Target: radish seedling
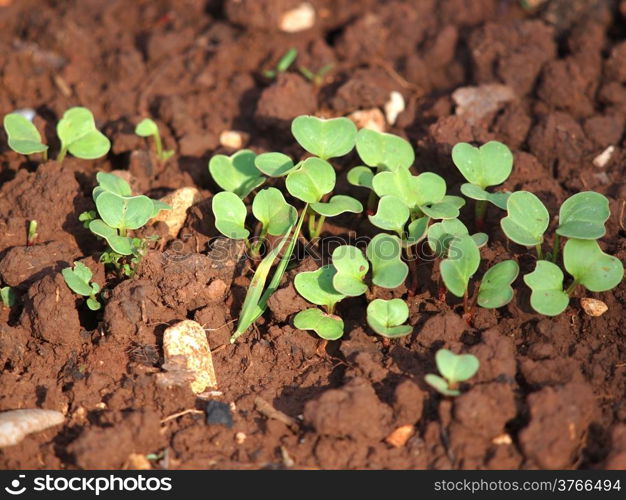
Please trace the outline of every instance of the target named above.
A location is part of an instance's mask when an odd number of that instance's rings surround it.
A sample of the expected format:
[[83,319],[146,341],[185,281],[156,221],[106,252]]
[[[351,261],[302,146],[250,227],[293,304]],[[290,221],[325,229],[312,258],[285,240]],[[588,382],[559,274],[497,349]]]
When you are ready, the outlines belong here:
[[607,291],[617,286],[624,277],[624,268],[620,260],[603,252],[595,240],[570,239],[566,243],[563,250],[563,261],[565,269],[574,279],[565,290],[563,286],[564,274],[557,265],[547,261],[538,261],[535,270],[524,277],[524,281],[531,289],[531,305],[535,311],[548,316],[554,316],[563,312],[569,303],[569,298],[579,284],[593,292]]
[[93,113],[84,107],[73,107],[66,111],[57,125],[57,134],[61,143],[61,149],[57,157],[57,162],[62,162],[68,152],[77,157],[83,159],[97,159],[107,154],[111,145],[109,139],[96,129]]
[[262,173],[255,165],[256,154],[250,150],[245,149],[237,152],[230,156],[221,154],[213,156],[209,163],[209,170],[212,177],[219,187],[225,191],[229,191],[234,193],[242,199],[246,198],[253,190],[261,186],[266,181]]
[[308,152],[324,160],[336,157],[343,156],[348,153],[354,148],[357,133],[357,129],[353,122],[346,118],[321,119],[313,116],[299,116],[293,120],[291,130],[298,143]]
[[14,290],[10,286],[0,287],[0,300],[5,308],[10,308],[14,306],[16,302],[16,295]]
[[166,161],[174,154],[175,150],[163,150],[162,141],[157,124],[151,118],[145,118],[135,127],[135,134],[142,137],[153,137],[155,143],[156,155],[159,160],[164,163]]
[[74,262],[74,268],[68,267],[61,271],[65,281],[69,288],[76,294],[87,297],[87,305],[91,310],[96,311],[100,309],[101,305],[97,298],[100,288],[98,284],[94,282],[90,282],[92,277],[92,271],[81,262]]
[[354,246],[350,245],[341,245],[334,250],[332,254],[332,263],[336,270],[333,280],[333,287],[342,294],[348,296],[358,296],[363,294],[367,291],[368,287],[363,281],[369,269],[369,263],[361,250]]
[[413,330],[412,326],[403,324],[407,321],[409,314],[409,308],[403,300],[395,298],[390,300],[376,299],[369,303],[367,307],[367,321],[369,326],[377,333],[388,338],[395,338],[405,336],[411,333]]
[[298,52],[296,48],[289,48],[285,53],[279,60],[274,69],[265,70],[263,73],[264,76],[269,79],[273,79],[280,73],[286,72],[295,60],[297,58]]
[[499,308],[509,303],[512,299],[514,295],[514,291],[511,285],[515,280],[519,273],[519,265],[513,260],[505,260],[494,265],[485,273],[479,287],[477,301],[478,305],[484,308]]
[[461,186],[461,192],[469,198],[476,200],[475,209],[476,226],[480,231],[484,224],[484,219],[488,201],[502,209],[506,209],[507,200],[509,193],[498,192],[494,193],[486,191],[487,187],[502,184],[511,174],[513,162],[513,155],[507,146],[497,141],[490,141],[478,148],[466,143],[457,143],[452,150],[452,160],[462,174],[468,182]]
[[47,159],[47,154],[48,146],[42,143],[40,133],[31,121],[19,113],[11,113],[4,116],[3,125],[8,138],[8,144],[11,149],[19,154],[28,155],[36,153],[43,153],[44,162]]
[[401,260],[402,250],[402,245],[401,241],[398,237],[384,233],[380,233],[372,238],[367,247],[366,251],[366,255],[372,266],[372,283],[380,287],[393,289],[399,286],[405,281],[409,270],[407,264]]
[[459,396],[461,393],[458,388],[460,383],[465,382],[476,374],[480,365],[478,358],[471,354],[467,354],[457,355],[446,349],[441,349],[436,352],[435,359],[438,371],[442,376],[431,374],[425,375],[425,381],[444,396]]
[[326,265],[315,271],[299,273],[294,280],[294,285],[299,294],[311,303],[324,307],[324,312],[316,308],[312,308],[301,311],[294,317],[294,325],[299,329],[315,331],[320,337],[326,340],[335,340],[343,336],[343,320],[334,314],[335,305],[346,297],[335,289],[333,285],[333,280],[337,271],[333,265]]

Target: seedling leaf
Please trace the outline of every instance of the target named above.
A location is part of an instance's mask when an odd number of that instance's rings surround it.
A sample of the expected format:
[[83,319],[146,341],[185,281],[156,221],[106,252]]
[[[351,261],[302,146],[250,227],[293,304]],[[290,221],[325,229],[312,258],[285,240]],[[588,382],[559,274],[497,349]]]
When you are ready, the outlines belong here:
[[477,372],[479,368],[479,360],[473,354],[465,354],[457,355],[446,349],[441,349],[436,352],[435,358],[437,367],[442,376],[447,380],[449,385],[454,385],[467,380],[474,376]]
[[370,327],[377,333],[388,338],[396,338],[410,334],[413,330],[412,326],[403,324],[408,319],[409,311],[407,304],[403,300],[395,298],[390,300],[376,299],[369,303],[367,307],[367,321]]
[[478,269],[480,262],[480,253],[472,237],[468,235],[464,235],[455,238],[450,242],[448,253],[448,257],[441,262],[440,267],[441,276],[448,290],[457,297],[463,297],[466,291],[470,279]]
[[298,273],[294,280],[294,285],[299,294],[308,301],[314,304],[326,307],[327,311],[331,313],[338,302],[346,297],[334,288],[333,281],[335,275],[337,271],[333,265],[327,265],[320,268],[315,271]]
[[533,309],[539,313],[549,316],[555,316],[564,311],[569,303],[569,296],[563,290],[563,273],[558,266],[548,261],[542,260],[538,260],[534,271],[524,276],[524,281],[531,289],[531,293],[530,302]]
[[249,235],[249,231],[245,228],[245,222],[247,211],[244,202],[234,193],[226,191],[215,194],[212,200],[212,210],[215,217],[215,227],[226,237],[237,240],[242,239],[247,239]]
[[312,330],[320,337],[326,340],[337,340],[343,335],[344,329],[344,324],[342,319],[334,315],[327,314],[316,308],[310,308],[298,313],[294,318],[294,326],[301,330]]
[[[297,217],[297,212],[295,208],[286,202],[283,195],[278,189],[271,187],[258,192],[253,201],[252,206],[252,211],[255,218],[260,221],[265,229],[270,235],[279,236],[287,233],[291,227],[295,224]],[[244,207],[244,222],[245,220],[245,205]]]
[[507,201],[511,193],[505,192],[499,192],[491,193],[476,185],[468,183],[461,185],[461,192],[467,197],[476,200],[483,201],[487,201],[504,210],[507,210]]
[[394,231],[400,235],[404,234],[404,227],[409,218],[410,214],[409,209],[403,201],[396,197],[391,195],[387,195],[380,198],[377,211],[374,215],[369,215],[368,218],[373,225],[382,229]]
[[356,149],[361,159],[366,165],[383,170],[388,170],[392,171],[401,168],[407,169],[413,164],[415,157],[413,149],[408,141],[398,136],[391,134],[379,132],[364,128],[359,131],[356,137]]
[[484,275],[481,283],[479,289],[477,301],[480,306],[484,308],[498,308],[507,304],[512,300],[514,293],[513,289],[511,285],[517,277],[519,272],[519,265],[513,260],[505,260],[494,265]]
[[93,114],[87,109],[83,107],[73,107],[66,111],[57,125],[57,134],[61,142],[61,151],[59,155],[58,161],[62,161],[66,151],[79,158],[86,159],[94,159],[99,158],[107,154],[111,145],[109,139],[97,130]]
[[286,187],[291,195],[307,203],[318,203],[324,195],[330,192],[334,189],[336,180],[336,173],[332,166],[324,160],[314,157],[310,157],[301,163],[299,167],[289,173],[286,179]]
[[[116,175],[103,172],[97,172],[96,178],[101,189],[98,193],[104,190],[123,197],[130,196],[132,195],[132,191],[130,185],[123,179]],[[94,198],[97,198],[97,194]]]
[[261,172],[255,165],[256,154],[250,150],[245,149],[228,156],[221,154],[213,156],[209,162],[209,170],[212,177],[219,187],[226,191],[233,192],[242,199],[249,195],[251,191],[257,188],[266,181]]
[[367,286],[363,280],[369,269],[369,264],[361,250],[354,246],[348,245],[343,245],[336,248],[332,254],[332,263],[336,270],[336,273],[333,278],[333,287],[340,293],[347,296],[359,296],[367,291]]
[[159,133],[157,124],[153,120],[149,118],[145,118],[136,126],[135,130],[135,134],[136,134],[142,137],[149,137],[155,135]]
[[324,160],[345,155],[354,148],[357,131],[356,127],[353,122],[348,119],[343,117],[330,119],[322,119],[312,116],[299,116],[293,120],[291,130],[298,143],[308,152]]
[[486,187],[501,184],[508,178],[512,170],[513,160],[513,156],[508,147],[501,143],[496,141],[491,141],[477,148],[467,143],[459,143],[454,146],[452,150],[452,158],[454,163],[468,182],[476,185],[484,190]]
[[418,243],[426,237],[430,218],[426,216],[418,218],[414,220],[408,225],[406,234],[403,240],[403,247],[409,247]]
[[460,395],[462,393],[457,389],[449,389],[447,381],[443,378],[437,375],[433,374],[427,374],[424,378],[427,383],[436,390],[440,393],[445,396],[455,397]]
[[14,290],[9,286],[4,287],[0,288],[0,301],[5,307],[10,308],[14,306],[16,302],[16,295]]
[[281,177],[288,174],[295,166],[290,157],[282,153],[276,152],[270,152],[258,155],[255,159],[255,165],[259,171],[270,177]]
[[459,219],[450,219],[432,224],[428,229],[428,242],[430,249],[439,257],[447,256],[449,245],[454,238],[469,234],[467,227]]
[[333,217],[347,212],[356,213],[360,213],[364,210],[362,204],[354,198],[344,195],[335,195],[327,202],[312,203],[311,208],[319,214],[328,217]]
[[32,122],[22,115],[18,113],[10,113],[5,116],[3,121],[8,140],[8,144],[11,149],[18,153],[25,155],[47,151],[48,147],[41,142],[41,137],[38,130]]
[[102,219],[96,219],[89,222],[89,227],[90,231],[106,240],[110,248],[115,252],[121,255],[132,255],[135,249],[133,245],[133,239],[129,237],[121,236],[118,234],[117,230],[109,226]]
[[581,284],[594,293],[610,290],[619,284],[624,276],[624,270],[622,262],[617,258],[603,252],[596,240],[585,240],[571,239],[566,242],[563,251],[563,260],[565,269],[575,278],[576,282]]
[[111,227],[123,230],[130,229],[137,229],[145,225],[149,219],[153,216],[154,208],[153,200],[147,197],[142,195],[131,197],[126,197],[120,196],[108,191],[104,191],[97,197],[95,201],[98,212],[103,221]]
[[408,267],[406,263],[401,260],[401,256],[402,246],[401,241],[398,237],[384,233],[378,233],[369,243],[366,250],[366,255],[372,266],[372,282],[376,285],[385,288],[393,289],[401,285],[405,280],[408,274]]
[[566,200],[561,206],[559,214],[559,226],[556,231],[559,235],[569,238],[593,240],[603,237],[606,231],[604,224],[610,215],[609,202],[607,198],[599,193],[587,191],[575,194]]
[[541,244],[543,240],[543,235],[549,224],[549,214],[546,208],[536,195],[522,190],[511,194],[507,202],[507,216],[502,219],[500,223],[504,232],[509,239],[521,245],[528,246],[533,246]]
[[374,174],[370,168],[365,166],[358,166],[354,167],[348,171],[347,178],[348,182],[352,185],[372,189],[372,183]]

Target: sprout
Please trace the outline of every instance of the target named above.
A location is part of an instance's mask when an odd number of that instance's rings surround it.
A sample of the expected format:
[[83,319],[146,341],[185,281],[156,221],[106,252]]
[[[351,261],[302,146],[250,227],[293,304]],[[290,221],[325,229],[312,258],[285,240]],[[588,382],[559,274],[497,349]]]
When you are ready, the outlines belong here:
[[32,220],[30,221],[29,221],[27,237],[27,246],[31,246],[34,244],[38,237],[38,224],[36,220]]
[[559,314],[564,311],[569,303],[569,296],[563,289],[563,283],[564,275],[560,268],[555,264],[548,261],[538,260],[534,271],[524,276],[524,281],[532,290],[530,301],[532,308],[539,313],[548,316],[554,316]]
[[264,174],[270,177],[281,177],[287,175],[290,171],[294,169],[294,164],[290,157],[282,153],[274,152],[267,153],[264,153],[256,156],[254,163],[258,170],[259,170]]
[[74,262],[74,268],[68,267],[61,271],[65,281],[68,286],[74,293],[87,297],[87,305],[91,310],[96,311],[100,309],[101,305],[97,298],[97,295],[100,290],[100,286],[96,283],[90,283],[92,276],[92,271],[81,262]]
[[142,137],[148,137],[152,136],[154,138],[157,158],[162,162],[167,161],[174,154],[174,150],[163,150],[161,137],[159,131],[157,124],[151,118],[145,118],[135,127],[135,134]]
[[16,302],[16,295],[14,290],[10,286],[0,287],[0,300],[5,308],[10,308],[14,306]]
[[315,86],[318,87],[322,85],[324,78],[333,68],[334,64],[330,63],[323,66],[316,72],[312,71],[306,67],[301,66],[298,68],[301,74]]
[[454,163],[468,182],[461,186],[461,191],[464,195],[477,201],[475,210],[477,227],[482,228],[487,207],[486,203],[490,202],[502,209],[506,209],[508,193],[492,193],[485,191],[487,187],[501,184],[511,175],[513,161],[513,155],[507,146],[497,141],[491,141],[478,148],[466,143],[457,143],[452,150],[452,158]]
[[66,111],[57,125],[57,134],[61,142],[61,149],[57,157],[57,162],[62,162],[68,152],[79,158],[86,159],[97,159],[107,154],[111,145],[109,140],[96,128],[93,114],[88,109],[81,107],[74,107]]
[[289,48],[285,53],[279,60],[274,69],[265,70],[263,73],[264,76],[269,79],[273,79],[280,73],[286,72],[295,60],[297,58],[298,52],[296,48]]
[[333,276],[333,287],[340,293],[347,296],[359,296],[366,292],[368,287],[363,281],[369,269],[369,264],[361,250],[356,247],[349,245],[343,245],[336,248],[332,254],[332,261],[337,273]]
[[382,300],[384,299],[376,299],[368,304],[367,311],[367,321],[369,326],[377,333],[388,338],[395,338],[408,335],[413,331],[412,326],[403,324],[407,321],[409,314],[409,309],[406,303],[400,299]]
[[466,306],[466,312],[468,312],[467,296],[469,280],[474,275],[478,268],[480,263],[480,253],[473,238],[467,234],[454,238],[449,245],[448,257],[441,262],[440,267],[441,276],[448,290],[456,296],[465,298]]
[[609,203],[608,199],[602,195],[595,192],[588,191],[578,193],[570,197],[561,205],[559,215],[559,225],[556,231],[558,235],[569,238],[589,240],[594,240],[603,237],[606,232],[604,224],[610,216]]
[[433,374],[426,374],[425,381],[440,393],[446,396],[458,396],[461,394],[458,388],[459,384],[466,381],[475,375],[478,370],[480,365],[479,361],[474,355],[468,354],[457,355],[446,349],[441,349],[436,352],[435,358],[438,371],[443,377]]
[[[433,224],[428,227],[427,240],[429,246],[436,256],[440,258],[445,257],[448,253],[450,243],[457,237],[464,236],[469,234],[467,227],[459,219],[448,219]],[[479,249],[486,244],[488,240],[488,236],[484,233],[475,233],[472,238]]]
[[310,157],[303,161],[300,166],[288,174],[285,182],[288,192],[296,198],[306,203],[316,203],[320,201],[324,195],[328,194],[334,189],[336,180],[336,175],[333,168],[327,161],[314,157]]
[[519,273],[519,265],[514,260],[505,260],[491,267],[484,275],[479,288],[477,300],[478,304],[484,308],[499,308],[509,303],[512,299],[514,295],[514,291],[511,285],[515,280]]
[[324,160],[345,155],[351,151],[354,147],[357,133],[356,127],[353,122],[346,118],[322,119],[312,116],[300,116],[293,120],[291,128],[293,135],[301,146],[310,153]]
[[501,227],[508,238],[518,244],[529,247],[534,246],[536,247],[538,257],[541,259],[542,255],[541,245],[543,241],[543,236],[549,224],[550,217],[548,211],[538,197],[529,192],[523,191],[512,193],[507,202],[507,216],[500,221]]
[[377,212],[373,215],[369,215],[368,218],[373,225],[379,228],[396,232],[402,239],[404,236],[405,223],[409,220],[410,214],[409,209],[403,201],[392,195],[387,195],[379,199]]
[[394,171],[398,169],[407,169],[413,164],[415,157],[413,149],[408,141],[396,135],[374,131],[365,128],[358,131],[356,138],[356,149],[363,163],[370,167],[375,168],[379,171]]
[[299,329],[304,330],[312,330],[321,338],[327,340],[337,340],[344,334],[344,324],[342,319],[334,315],[325,313],[317,308],[310,308],[298,313],[294,318],[294,326]]
[[252,191],[262,185],[266,181],[261,172],[255,165],[256,154],[250,150],[245,149],[237,152],[230,156],[220,154],[212,157],[209,163],[209,170],[213,179],[223,191],[228,191],[234,193],[242,199],[246,198]]
[[31,121],[19,113],[11,113],[4,116],[3,125],[8,138],[8,144],[11,149],[19,154],[28,155],[36,153],[43,153],[45,161],[47,157],[48,146],[42,143],[40,133]]
[[252,204],[252,211],[254,216],[262,225],[260,239],[264,238],[267,233],[273,236],[281,236],[287,233],[290,228],[294,225],[297,219],[297,213],[296,208],[286,202],[281,192],[277,189],[272,187],[260,191],[255,197]]
[[401,285],[405,280],[408,274],[408,265],[401,260],[402,245],[401,241],[398,237],[384,233],[380,233],[372,238],[367,247],[366,251],[366,255],[372,266],[372,283],[380,287],[393,289]]
[[246,207],[239,197],[234,193],[225,191],[214,195],[212,201],[212,210],[215,217],[215,226],[222,234],[229,238],[239,240],[247,240],[250,233],[245,227],[245,221],[247,213]]

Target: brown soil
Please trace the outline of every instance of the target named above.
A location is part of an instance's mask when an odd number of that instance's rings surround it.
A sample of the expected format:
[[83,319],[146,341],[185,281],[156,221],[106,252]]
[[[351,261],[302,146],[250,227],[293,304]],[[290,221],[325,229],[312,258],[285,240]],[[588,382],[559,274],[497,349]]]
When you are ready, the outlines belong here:
[[[624,224],[626,142],[623,135],[626,112],[626,2],[595,0],[553,0],[547,9],[530,16],[511,0],[336,1],[310,0],[318,16],[315,28],[292,35],[276,30],[281,13],[301,2],[288,0],[18,1],[0,9],[0,109],[36,108],[37,124],[55,150],[54,123],[72,104],[89,106],[114,146],[105,160],[39,164],[13,153],[0,140],[0,283],[15,286],[20,300],[12,310],[0,310],[0,409],[43,408],[66,412],[66,424],[26,438],[21,444],[0,450],[1,468],[114,468],[137,466],[136,454],[156,454],[152,468],[252,468],[293,466],[311,468],[626,468],[626,338],[623,333],[626,286],[594,296],[605,301],[610,310],[598,319],[584,315],[576,298],[562,316],[547,319],[534,313],[520,278],[515,301],[498,311],[480,310],[469,329],[460,315],[457,301],[439,302],[434,263],[419,264],[417,293],[409,298],[405,288],[385,293],[408,299],[414,334],[386,343],[365,326],[365,298],[346,300],[338,309],[346,324],[345,338],[322,349],[314,335],[293,329],[289,319],[304,304],[287,281],[270,303],[270,310],[237,345],[227,344],[251,273],[238,259],[238,248],[218,239],[211,221],[210,197],[215,188],[207,170],[207,159],[222,149],[217,138],[226,128],[246,132],[255,151],[280,150],[296,156],[302,153],[286,131],[293,116],[304,113],[337,115],[384,104],[391,90],[401,91],[408,105],[391,131],[407,137],[417,150],[416,169],[441,173],[455,192],[462,181],[450,160],[450,148],[458,141],[503,140],[515,150],[515,169],[505,188],[533,190],[553,212],[568,195],[583,189],[599,191],[611,199],[612,214],[602,246],[623,260],[626,256]],[[134,279],[121,282],[97,261],[101,246],[76,218],[83,211],[93,208],[90,194],[98,170],[129,169],[136,190],[157,196],[183,186],[198,187],[203,199],[192,208],[178,237],[152,249]],[[164,388],[155,383],[162,363],[162,334],[167,325],[189,317],[206,326],[221,393],[210,397],[231,405],[234,426],[208,425],[198,410],[165,420],[176,413],[205,407],[187,388]],[[444,400],[425,385],[423,375],[434,370],[433,353],[440,347],[473,353],[482,361],[479,373],[456,400]],[[454,114],[453,92],[457,87],[497,82],[511,86],[517,99],[472,122]],[[107,292],[105,312],[93,313],[65,285],[58,269],[81,257]],[[333,71],[319,90],[293,71],[271,82],[260,75],[292,45],[300,50],[299,63],[314,70],[333,62]],[[145,114],[158,120],[166,146],[178,152],[164,167],[152,161],[132,127]],[[490,246],[482,251],[484,266],[513,256],[527,273],[535,260],[522,248],[508,245],[498,226],[496,211],[489,211]],[[415,425],[415,434],[398,449],[384,441],[391,431],[402,425]],[[372,231],[367,222],[340,217],[328,232]],[[39,222],[39,241],[27,248],[26,227],[33,218]],[[602,169],[591,160],[611,144],[616,152]],[[338,162],[340,190],[348,189],[342,172],[358,160],[352,156]],[[283,414],[276,419],[258,411],[260,397]],[[317,266],[310,258],[302,266]]]

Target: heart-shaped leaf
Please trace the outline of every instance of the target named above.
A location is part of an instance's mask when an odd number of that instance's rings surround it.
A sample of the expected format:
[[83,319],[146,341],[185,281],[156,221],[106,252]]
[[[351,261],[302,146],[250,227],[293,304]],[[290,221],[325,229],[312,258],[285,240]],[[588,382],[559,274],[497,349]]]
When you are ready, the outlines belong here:
[[513,156],[508,147],[501,143],[496,141],[491,141],[477,148],[467,143],[459,143],[454,146],[452,150],[452,158],[454,163],[468,182],[476,185],[483,189],[489,186],[497,185],[503,183],[509,176],[512,170],[513,160]]
[[420,187],[416,176],[411,175],[410,171],[406,169],[398,169],[394,171],[386,171],[380,172],[373,177],[372,184],[373,188],[376,194],[381,198],[385,196],[393,196],[401,201],[410,209],[418,205],[418,191]]
[[536,195],[522,190],[511,194],[508,199],[507,204],[507,216],[502,219],[500,223],[503,230],[507,237],[514,242],[524,246],[533,246],[541,244],[543,240],[543,236],[549,224],[549,214],[546,208]]
[[153,120],[149,118],[145,118],[139,123],[137,125],[135,129],[135,134],[143,137],[147,137],[154,136],[159,134],[158,126]]
[[408,335],[413,331],[413,326],[403,324],[407,321],[409,314],[409,309],[407,305],[403,300],[397,298],[389,300],[376,299],[369,303],[367,307],[367,321],[369,326],[377,333],[388,338],[395,338]]
[[376,285],[385,288],[393,289],[401,285],[405,280],[408,274],[408,265],[401,260],[402,245],[401,241],[398,237],[384,233],[378,233],[369,243],[366,250],[366,255],[372,266],[372,282]]
[[326,340],[337,340],[343,335],[344,329],[344,324],[342,319],[334,315],[327,314],[316,308],[310,308],[298,313],[294,318],[294,326],[299,329],[304,330],[312,330],[320,337]]
[[[127,181],[114,174],[102,172],[97,172],[96,178],[101,189],[97,192],[107,191],[123,197],[127,197],[132,195],[132,191],[130,186]],[[94,201],[97,197],[96,190],[94,190]]]
[[92,278],[92,272],[86,265],[80,262],[74,262],[74,268],[68,267],[62,270],[61,272],[68,287],[74,292],[79,295],[88,296],[92,295],[93,289],[90,283],[89,283]]
[[514,293],[511,285],[517,277],[519,272],[519,265],[513,260],[506,260],[496,264],[489,269],[484,275],[479,289],[477,301],[480,306],[484,308],[498,308],[507,304],[512,300]]
[[420,210],[426,215],[434,219],[442,219],[446,220],[450,219],[454,219],[458,217],[460,213],[458,208],[454,204],[450,203],[442,202],[426,205],[420,206]]
[[413,149],[408,141],[398,136],[392,134],[379,132],[364,128],[359,131],[356,137],[356,149],[361,159],[366,165],[383,170],[395,170],[399,168],[407,169],[413,164],[415,157]]
[[344,195],[335,195],[327,202],[323,202],[313,203],[310,205],[311,209],[321,215],[328,217],[333,217],[347,212],[354,213],[360,213],[364,210],[362,204],[354,198]]
[[145,225],[152,216],[154,205],[151,199],[143,195],[130,197],[120,196],[108,191],[104,191],[97,197],[95,201],[98,212],[102,220],[111,227],[122,230],[131,229],[137,229]]
[[428,242],[429,246],[436,256],[443,257],[447,255],[449,246],[454,238],[470,234],[467,228],[459,219],[451,219],[449,220],[444,220],[440,222],[434,223],[428,228]]
[[370,168],[365,166],[358,166],[354,167],[348,171],[347,178],[348,182],[352,185],[372,189],[372,183],[374,174]]
[[79,158],[86,159],[94,159],[99,158],[107,154],[110,148],[110,142],[107,137],[97,130],[93,114],[88,109],[81,107],[73,107],[66,111],[57,125],[57,134],[61,142],[62,151],[68,151],[73,155]]
[[433,374],[427,374],[424,378],[425,382],[427,383],[436,390],[440,393],[445,396],[455,397],[460,395],[462,393],[457,389],[450,389],[447,381],[443,378],[437,375]]
[[[259,191],[255,197],[252,204],[252,212],[255,218],[261,222],[265,231],[271,235],[280,236],[287,233],[291,227],[295,224],[297,217],[297,212],[295,208],[286,202],[282,193],[276,188],[271,187]],[[244,212],[244,222],[245,220],[245,210]]]
[[25,155],[47,151],[48,146],[42,143],[39,132],[33,123],[25,117],[19,113],[11,113],[6,115],[3,122],[5,131],[7,135],[9,147],[16,152]]
[[470,279],[478,269],[480,262],[480,253],[472,237],[468,235],[455,237],[449,244],[448,257],[440,263],[440,268],[441,276],[448,290],[457,297],[463,297],[466,291]]
[[256,154],[253,151],[244,149],[235,153],[230,156],[220,154],[213,156],[209,162],[209,170],[213,179],[219,187],[226,191],[232,192],[243,199],[252,191],[262,185],[266,181],[261,172],[255,165]]
[[461,192],[467,197],[475,200],[484,201],[488,201],[491,203],[504,210],[507,210],[507,201],[511,193],[507,192],[499,192],[491,193],[474,184],[464,183],[466,184],[461,185]]
[[334,309],[335,305],[346,296],[336,290],[333,285],[333,280],[337,271],[333,265],[326,265],[315,271],[298,273],[294,280],[294,285],[299,294],[311,303],[325,307],[330,314]]
[[420,242],[426,237],[430,218],[426,216],[413,220],[408,226],[406,234],[403,240],[403,246],[406,248],[414,245]]
[[270,177],[281,177],[288,174],[295,166],[290,157],[282,153],[276,152],[270,152],[258,155],[255,159],[255,165],[261,172]]
[[478,358],[471,354],[465,354],[457,355],[446,349],[439,349],[435,355],[435,359],[438,370],[447,381],[449,385],[454,385],[467,380],[474,376],[478,371],[480,364]]
[[409,209],[402,200],[390,195],[380,198],[377,211],[374,215],[369,215],[368,218],[373,225],[382,229],[394,231],[402,236],[404,232],[404,227],[410,215]]
[[541,314],[549,316],[555,316],[563,312],[569,304],[569,295],[563,291],[563,273],[559,267],[551,262],[543,260],[538,260],[534,271],[524,276],[524,281],[531,290],[530,302],[533,309]]
[[299,116],[293,120],[291,128],[292,134],[300,145],[308,152],[324,160],[345,155],[351,151],[354,147],[356,138],[357,130],[353,122],[348,119],[343,117],[331,119],[323,119],[312,116]]
[[361,250],[354,246],[348,245],[341,245],[334,250],[332,254],[332,261],[337,273],[333,276],[333,287],[340,293],[347,296],[357,296],[361,295],[367,291],[367,286],[363,280],[369,269],[369,264]]
[[324,195],[330,192],[334,189],[336,180],[336,173],[332,166],[324,160],[314,157],[310,157],[301,163],[299,167],[289,173],[286,179],[286,185],[287,189],[291,195],[307,203],[318,203]]
[[559,226],[556,231],[560,235],[569,238],[593,240],[603,237],[606,232],[604,224],[610,215],[609,202],[607,198],[599,193],[589,191],[578,193],[567,199],[561,206],[559,214]]
[[566,242],[563,251],[563,260],[565,268],[575,279],[579,283],[592,292],[600,292],[610,290],[619,284],[624,276],[624,270],[622,262],[617,258],[603,252],[596,240],[585,240],[571,239]]
[[100,219],[96,219],[89,222],[89,227],[90,231],[106,240],[110,248],[115,252],[121,255],[133,255],[135,250],[133,243],[133,238],[118,235],[117,230],[109,226],[103,221]]
[[223,235],[231,239],[239,240],[248,238],[249,232],[245,227],[245,220],[247,215],[247,211],[244,203],[235,193],[224,191],[214,195],[212,201],[212,210],[215,217],[215,226]]

